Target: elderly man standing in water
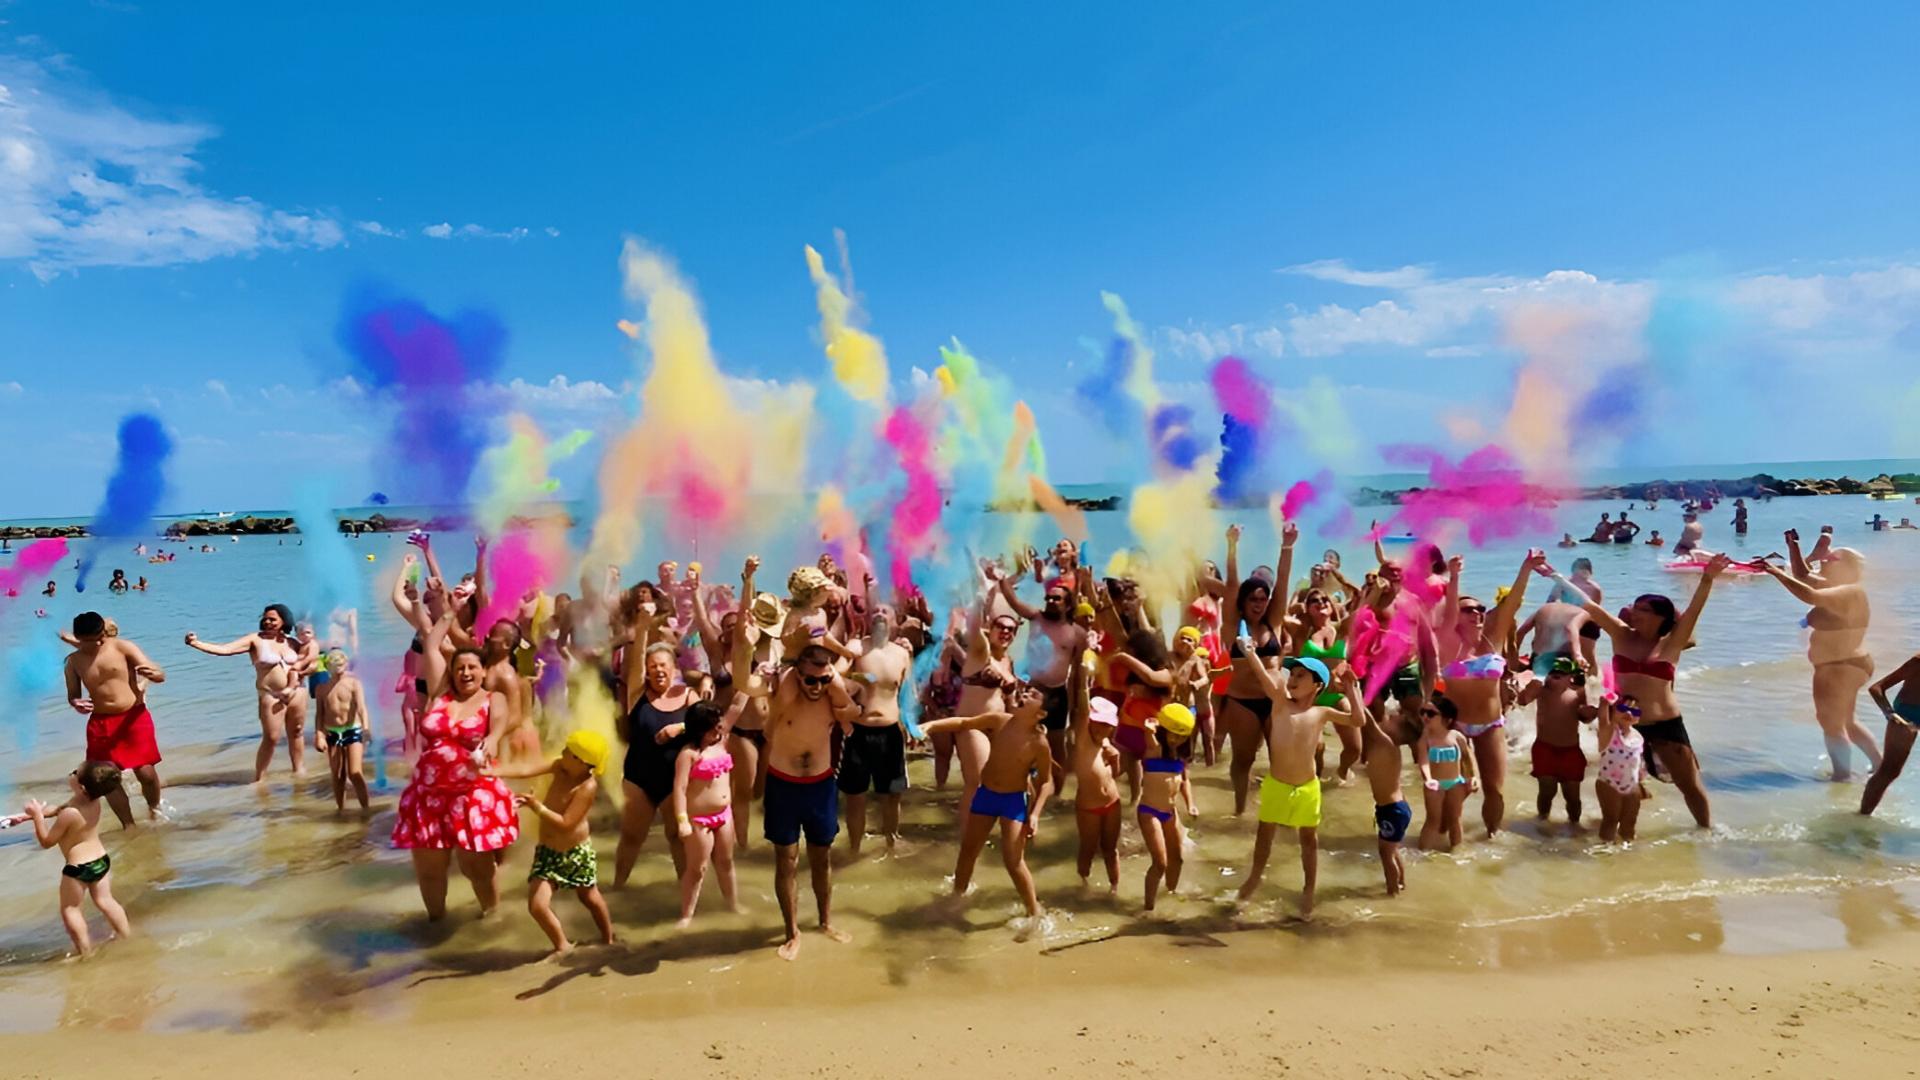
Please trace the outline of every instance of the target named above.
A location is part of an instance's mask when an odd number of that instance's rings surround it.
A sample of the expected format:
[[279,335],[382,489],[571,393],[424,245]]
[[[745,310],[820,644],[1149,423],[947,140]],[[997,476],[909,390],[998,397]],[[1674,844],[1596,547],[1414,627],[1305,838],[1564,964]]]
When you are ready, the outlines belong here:
[[1879,770],[1882,755],[1872,735],[1856,718],[1857,698],[1871,678],[1875,666],[1864,642],[1870,619],[1869,599],[1861,582],[1865,558],[1855,549],[1831,546],[1831,534],[1825,530],[1811,557],[1802,557],[1796,529],[1785,532],[1791,569],[1785,571],[1762,560],[1759,565],[1811,608],[1805,620],[1810,631],[1807,657],[1812,665],[1812,694],[1816,719],[1822,729],[1831,764],[1831,779],[1839,783],[1852,779],[1851,745],[1863,751],[1871,769]]
[[798,846],[804,832],[821,932],[834,942],[848,942],[851,936],[831,925],[831,848],[838,831],[838,800],[831,750],[831,732],[837,724],[846,735],[861,711],[834,665],[834,654],[824,646],[811,643],[799,651],[797,662],[786,672],[775,693],[765,731],[768,770],[762,811],[765,838],[776,848],[776,891],[784,921],[785,939],[777,952],[782,959],[794,960],[800,948],[797,914],[797,880]]

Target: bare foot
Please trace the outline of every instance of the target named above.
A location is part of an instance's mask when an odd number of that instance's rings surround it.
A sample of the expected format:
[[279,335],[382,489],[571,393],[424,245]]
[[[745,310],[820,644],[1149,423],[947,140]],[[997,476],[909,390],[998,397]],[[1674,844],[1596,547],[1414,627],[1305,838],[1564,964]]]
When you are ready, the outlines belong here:
[[573,948],[573,944],[569,941],[554,949],[544,958],[544,962],[551,963],[556,963],[566,956]]
[[820,932],[830,940],[842,944],[851,943],[852,935],[827,924],[822,924],[819,928]]
[[691,916],[678,919],[675,924],[675,929],[684,931],[689,928],[691,924]]
[[796,935],[786,940],[777,950],[777,954],[781,959],[789,961],[796,959],[799,953],[801,941],[797,934]]

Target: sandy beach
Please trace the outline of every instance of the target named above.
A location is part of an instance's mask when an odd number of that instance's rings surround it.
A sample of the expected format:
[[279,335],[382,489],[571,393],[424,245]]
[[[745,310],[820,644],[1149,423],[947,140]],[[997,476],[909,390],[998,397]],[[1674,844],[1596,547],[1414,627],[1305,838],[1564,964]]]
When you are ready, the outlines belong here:
[[492,1075],[523,1076],[619,1061],[650,1075],[711,1077],[910,1075],[929,1080],[986,1076],[1314,1075],[1356,1070],[1391,1077],[1913,1076],[1916,1037],[1908,1028],[1920,979],[1920,935],[1904,929],[1881,938],[1869,949],[1761,956],[1675,955],[1546,966],[1520,972],[1408,971],[1385,977],[1368,967],[1303,964],[1287,973],[1213,975],[1188,946],[1135,940],[1104,951],[1096,964],[1050,957],[1051,974],[1022,985],[873,996],[856,986],[843,996],[829,988],[791,1004],[702,1010],[609,1008],[602,989],[570,986],[541,1003],[514,1001],[507,974],[490,975],[501,993],[467,995],[473,1013],[461,1019],[407,1023],[307,1024],[307,1030],[153,1036],[107,1029],[10,1036],[14,1076],[49,1080],[86,1074],[113,1060],[115,1072],[154,1077],[233,1076],[268,1068],[275,1077],[405,1075],[415,1080]]

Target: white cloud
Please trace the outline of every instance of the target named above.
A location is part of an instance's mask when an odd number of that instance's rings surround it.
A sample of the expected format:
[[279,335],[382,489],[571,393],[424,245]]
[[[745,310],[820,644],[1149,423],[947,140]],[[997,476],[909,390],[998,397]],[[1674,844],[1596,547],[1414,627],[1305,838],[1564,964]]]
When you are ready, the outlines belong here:
[[572,381],[566,375],[554,375],[545,384],[533,383],[517,378],[500,388],[523,408],[541,407],[575,410],[589,410],[605,408],[619,402],[620,392],[602,382],[591,380]]
[[555,238],[559,237],[561,234],[560,230],[555,227],[547,226],[543,230],[547,236]]
[[[444,240],[456,238],[464,239],[517,241],[526,238],[531,232],[525,227],[515,227],[504,229],[494,229],[475,223],[467,223],[456,228],[449,222],[443,222],[421,228],[421,234],[429,238]],[[557,235],[557,231],[549,230],[550,235]]]
[[1738,281],[1730,290],[1730,301],[1735,305],[1765,319],[1779,330],[1842,337],[1881,345],[1920,326],[1920,265],[1896,263],[1883,267],[1838,275],[1816,274],[1798,277],[1780,274],[1755,275]]
[[1222,328],[1209,328],[1190,323],[1186,328],[1170,327],[1161,328],[1158,335],[1167,353],[1176,358],[1197,362],[1210,362],[1226,355],[1237,355],[1242,357],[1277,359],[1285,354],[1285,334],[1277,328],[1235,324]]
[[1384,271],[1365,271],[1353,269],[1342,259],[1316,261],[1283,268],[1282,272],[1343,284],[1371,288],[1405,289],[1424,284],[1430,280],[1430,272],[1425,268],[1410,266]]
[[421,231],[424,236],[436,239],[449,239],[453,234],[453,228],[450,223],[443,222],[437,224],[424,227]]
[[9,381],[0,384],[0,396],[18,396],[24,394],[25,388],[19,381]]
[[391,229],[379,222],[370,220],[354,222],[354,228],[358,231],[379,237],[394,238],[401,236],[400,232]]
[[82,85],[61,63],[0,56],[0,259],[22,260],[41,278],[86,266],[165,266],[273,249],[333,247],[344,239],[339,224],[322,214],[274,209],[250,198],[212,193],[198,181],[201,147],[218,133],[209,124],[142,118]]
[[208,394],[229,405],[233,403],[228,387],[222,380],[216,379],[207,379],[203,385]]

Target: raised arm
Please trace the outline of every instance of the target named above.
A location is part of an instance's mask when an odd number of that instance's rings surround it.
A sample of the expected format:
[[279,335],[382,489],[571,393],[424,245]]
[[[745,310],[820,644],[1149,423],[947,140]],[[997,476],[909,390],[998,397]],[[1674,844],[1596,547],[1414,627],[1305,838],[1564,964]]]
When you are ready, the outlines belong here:
[[[476,612],[487,611],[490,598],[487,570],[487,561],[488,541],[484,535],[476,535],[474,538],[475,556],[474,582],[475,586],[474,600]],[[476,635],[485,635],[490,628],[476,625],[473,630]]]
[[1659,654],[1671,662],[1676,661],[1691,641],[1715,579],[1732,561],[1723,553],[1714,557],[1702,571],[1701,580],[1687,608],[1680,616],[1673,630],[1663,639],[1658,647]]
[[1522,563],[1507,595],[1496,604],[1487,624],[1489,638],[1495,641],[1503,640],[1513,628],[1516,614],[1523,604],[1526,590],[1531,578],[1547,563],[1543,551],[1531,550]]
[[1014,587],[1014,578],[1010,576],[1001,576],[997,586],[1002,597],[1013,611],[1025,620],[1032,621],[1041,617],[1041,610],[1021,601]]
[[224,656],[238,655],[249,652],[257,639],[257,635],[251,634],[227,643],[215,644],[200,641],[193,632],[188,632],[184,639],[187,645],[209,655]]
[[448,670],[448,660],[442,649],[455,616],[450,607],[430,629],[425,638],[419,664],[419,675],[426,683],[429,699],[437,697],[443,692]]
[[401,571],[395,578],[390,597],[392,605],[404,621],[418,632],[424,634],[429,628],[423,604],[407,595],[406,588],[410,571],[417,565],[415,557],[411,552],[404,557]]
[[1299,535],[1298,527],[1293,522],[1285,522],[1282,526],[1282,543],[1276,571],[1276,578],[1265,615],[1266,624],[1278,633],[1283,630],[1291,596],[1291,575],[1294,551]]
[[1790,562],[1790,573],[1797,578],[1805,578],[1808,574],[1808,566],[1801,550],[1797,529],[1789,529],[1783,534]]
[[1362,728],[1370,719],[1364,698],[1364,689],[1349,665],[1340,676],[1340,690],[1347,705],[1347,710],[1343,713],[1337,714],[1333,721],[1338,726]]
[[[1278,699],[1284,696],[1284,691],[1275,674],[1267,665],[1258,661],[1247,666],[1260,684],[1263,691],[1269,698]],[[1244,657],[1256,657],[1255,647],[1250,637],[1243,635],[1237,639]]]
[[1238,634],[1241,617],[1238,607],[1239,590],[1241,583],[1238,556],[1238,544],[1241,534],[1241,526],[1232,524],[1226,532],[1226,575],[1225,588],[1222,600],[1222,633]]
[[1841,589],[1834,587],[1822,588],[1809,583],[1797,574],[1790,574],[1767,562],[1762,561],[1757,564],[1788,589],[1790,593],[1803,602],[1813,606],[1822,606],[1841,594]]
[[1589,618],[1612,638],[1630,634],[1631,630],[1619,618],[1557,572],[1550,575],[1558,587],[1558,591],[1577,604]]

